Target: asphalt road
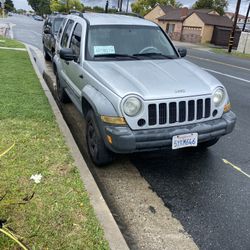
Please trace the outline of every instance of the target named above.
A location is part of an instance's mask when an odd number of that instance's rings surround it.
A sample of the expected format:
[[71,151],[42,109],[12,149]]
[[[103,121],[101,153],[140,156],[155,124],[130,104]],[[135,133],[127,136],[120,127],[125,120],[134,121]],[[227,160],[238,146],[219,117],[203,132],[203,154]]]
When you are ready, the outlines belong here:
[[34,46],[42,50],[42,37],[41,32],[42,34],[43,21],[38,21],[34,20],[31,16],[15,15],[12,16],[7,18],[3,20],[1,20],[1,22],[8,23],[12,24],[13,28],[12,27],[13,31],[14,38],[23,42]]
[[[190,48],[186,59],[207,70],[222,82],[229,92],[233,110],[238,118],[236,127],[233,133],[223,137],[215,146],[205,151],[198,151],[194,149],[188,149],[176,151],[165,151],[132,155],[125,158],[133,164],[171,211],[174,217],[180,221],[184,228],[193,238],[200,249],[250,249],[250,134],[249,130],[250,126],[250,60],[241,59],[217,54],[202,50]],[[40,33],[42,24],[27,17],[10,17],[11,22],[16,24],[14,31],[15,38],[33,45],[41,49],[41,37]]]
[[[172,212],[175,217],[181,222],[187,232],[191,235],[198,246],[202,249],[250,249],[250,132],[250,60],[244,60],[193,49],[189,49],[187,59],[192,62],[208,70],[217,78],[221,81],[228,90],[233,109],[238,118],[236,127],[233,133],[223,137],[217,144],[206,151],[200,152],[195,150],[165,151],[156,153],[136,155],[132,161],[134,165],[138,168],[143,177],[147,180],[154,190]],[[240,172],[237,168],[241,168],[244,172]],[[226,164],[223,159],[231,163]]]

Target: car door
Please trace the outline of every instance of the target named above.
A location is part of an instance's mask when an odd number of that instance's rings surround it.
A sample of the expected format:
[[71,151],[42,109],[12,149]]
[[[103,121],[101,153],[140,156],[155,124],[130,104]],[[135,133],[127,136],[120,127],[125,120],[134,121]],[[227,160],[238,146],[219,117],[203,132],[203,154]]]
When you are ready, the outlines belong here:
[[81,92],[84,79],[83,78],[83,71],[82,67],[80,63],[81,62],[82,50],[82,26],[81,24],[77,22],[74,26],[72,34],[70,39],[69,46],[73,51],[73,52],[76,57],[75,61],[70,61],[66,70],[70,81],[70,85],[74,94],[75,99],[76,97],[77,102],[80,102],[81,98]]
[[52,46],[53,32],[52,27],[53,19],[50,19],[49,23],[48,24],[50,32],[48,35],[48,45],[47,46],[49,50],[50,55],[51,53]]
[[[67,48],[69,43],[69,39],[73,28],[74,22],[73,20],[69,19],[68,20],[65,26],[60,43],[60,47],[63,48]],[[65,87],[66,85],[66,90],[69,90],[67,91],[72,92],[70,86],[70,80],[67,74],[67,69],[69,65],[69,61],[66,61],[62,59],[60,59],[61,63],[60,74],[61,72],[62,79],[64,82]],[[73,93],[69,93],[70,95]]]
[[43,43],[46,48],[47,46],[47,40],[48,34],[46,34],[45,30],[48,29],[48,20],[50,19],[47,19],[44,24],[43,29]]

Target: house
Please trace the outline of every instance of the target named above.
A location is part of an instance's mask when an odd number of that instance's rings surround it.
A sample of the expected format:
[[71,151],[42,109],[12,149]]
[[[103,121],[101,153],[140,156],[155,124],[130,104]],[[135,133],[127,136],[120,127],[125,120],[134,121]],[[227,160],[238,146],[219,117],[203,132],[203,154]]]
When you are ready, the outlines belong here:
[[[246,16],[239,14],[238,13],[237,23],[244,23]],[[229,17],[233,22],[235,18],[235,13],[230,12],[226,12],[225,15],[225,16]],[[250,23],[250,15],[247,20],[247,23]]]
[[227,17],[218,15],[218,14],[196,11],[187,16],[183,22],[183,26],[181,38],[182,41],[198,43],[199,42],[203,43],[210,42],[211,42],[215,30],[219,27],[225,29],[230,33],[231,30],[233,26],[233,22]]
[[167,14],[169,11],[174,10],[174,7],[170,6],[172,5],[167,5],[163,6],[165,5],[156,4],[156,5],[149,13],[144,16],[145,19],[150,20],[154,22],[159,24],[158,19],[160,17]]
[[189,9],[187,8],[179,8],[168,11],[164,16],[158,17],[158,23],[164,31],[168,33],[173,40],[179,40],[181,39],[182,29],[182,24],[184,20],[189,13]]
[[228,29],[232,29],[233,23],[227,16],[220,16],[216,11],[209,9],[199,9],[177,8],[169,8],[165,10],[165,14],[159,17],[160,11],[158,11],[160,6],[158,5],[147,14],[144,18],[151,20],[158,20],[154,22],[159,24],[164,31],[171,37],[171,39],[179,41],[179,40],[188,42],[197,43],[202,43],[211,42],[213,34],[215,27],[219,27]]

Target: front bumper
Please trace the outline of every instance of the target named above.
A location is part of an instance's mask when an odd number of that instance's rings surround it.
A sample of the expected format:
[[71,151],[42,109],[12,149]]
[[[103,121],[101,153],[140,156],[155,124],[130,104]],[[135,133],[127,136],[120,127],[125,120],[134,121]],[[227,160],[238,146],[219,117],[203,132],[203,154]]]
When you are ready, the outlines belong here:
[[[190,133],[198,133],[198,142],[202,142],[212,140],[210,139],[218,138],[229,133],[231,133],[234,128],[236,121],[236,116],[231,110],[223,115],[220,119],[213,120],[200,123],[186,125],[166,128],[137,130],[132,130],[127,126],[111,126],[106,124],[101,126],[103,128],[102,131],[103,136],[106,146],[112,151],[118,153],[129,153],[143,151],[147,151],[156,150],[164,148],[168,148],[172,146],[172,136]],[[112,144],[108,143],[107,139],[107,135],[112,136]]]

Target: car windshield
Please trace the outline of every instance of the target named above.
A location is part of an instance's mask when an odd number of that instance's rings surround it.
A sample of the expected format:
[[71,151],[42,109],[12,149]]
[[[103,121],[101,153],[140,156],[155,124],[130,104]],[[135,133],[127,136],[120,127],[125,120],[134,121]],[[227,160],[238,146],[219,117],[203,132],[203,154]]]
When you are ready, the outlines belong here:
[[53,23],[53,31],[54,33],[58,33],[60,26],[63,20],[63,18],[56,18]]
[[87,49],[86,58],[88,60],[136,60],[159,59],[171,59],[178,58],[178,55],[166,36],[159,27],[153,26],[141,26],[119,25],[101,25],[97,26],[92,26],[89,28]]

